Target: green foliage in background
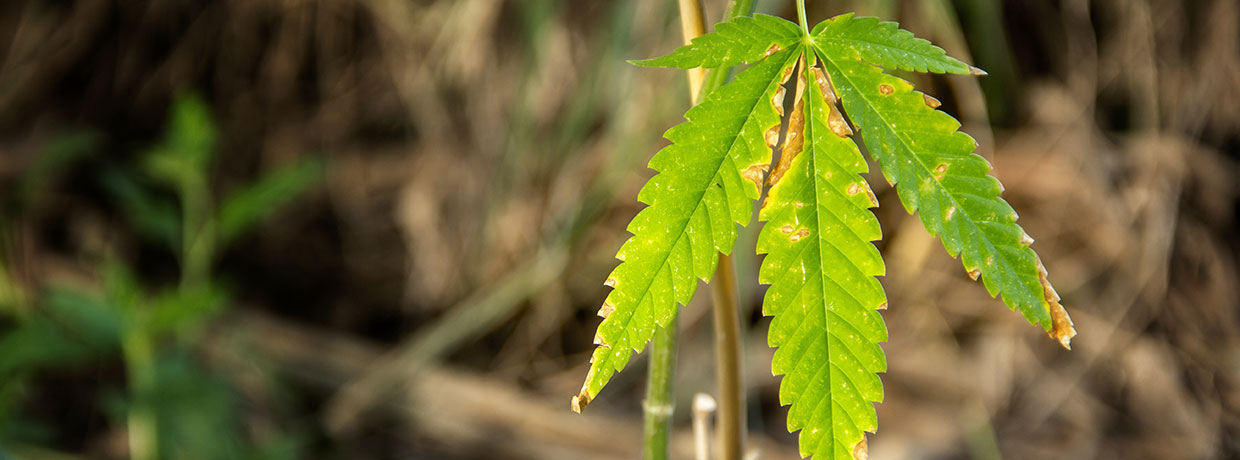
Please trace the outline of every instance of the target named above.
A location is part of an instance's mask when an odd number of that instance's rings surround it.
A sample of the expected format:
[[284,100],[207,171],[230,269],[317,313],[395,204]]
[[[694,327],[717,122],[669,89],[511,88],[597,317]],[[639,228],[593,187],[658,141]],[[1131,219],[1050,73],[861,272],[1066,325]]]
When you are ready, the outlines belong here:
[[[1066,345],[1075,332],[1011,207],[998,195],[1002,189],[984,158],[973,153],[975,143],[952,117],[935,109],[939,103],[881,68],[961,74],[981,73],[893,23],[847,14],[822,22],[812,30],[770,15],[736,19],[666,56],[636,63],[687,69],[749,63],[753,64],[685,114],[688,121],[665,133],[672,144],[655,154],[649,166],[659,172],[642,189],[637,199],[648,204],[627,227],[633,234],[616,255],[622,261],[605,283],[614,288],[603,305],[590,372],[573,406],[584,407],[629,360],[693,295],[699,279],[710,282],[718,252],[730,253],[736,238],[736,224],[748,224],[753,203],[770,186],[759,217],[766,222],[756,248],[766,254],[759,280],[770,285],[762,309],[773,318],[767,340],[778,348],[772,364],[774,374],[782,374],[780,402],[789,405],[788,430],[800,430],[801,454],[834,459],[865,456],[865,433],[877,430],[874,402],[882,401],[883,391],[877,374],[887,369],[880,343],[888,338],[879,310],[887,307],[884,292],[875,277],[885,274],[883,262],[872,242],[882,235],[871,208],[879,204],[861,175],[868,169],[853,136],[855,128],[909,212],[917,212],[928,231],[940,237],[950,256],[959,255],[968,274],[981,278],[987,290]],[[783,115],[788,118],[779,163],[770,168]],[[793,111],[784,115],[785,86],[795,73]]]
[[[278,433],[253,441],[241,425],[240,400],[231,383],[221,379],[196,353],[204,328],[228,306],[230,296],[210,271],[219,251],[315,183],[322,175],[322,163],[316,159],[292,163],[227,193],[217,206],[211,189],[213,160],[218,142],[206,102],[192,94],[184,94],[173,103],[166,138],[144,154],[138,167],[103,169],[98,178],[138,234],[177,255],[180,269],[179,283],[171,287],[151,287],[115,255],[105,255],[98,268],[99,288],[52,287],[32,300],[11,281],[0,257],[0,311],[11,314],[14,326],[0,333],[0,405],[0,450],[23,451],[51,436],[55,429],[21,417],[20,406],[31,377],[40,370],[77,365],[119,354],[124,361],[128,388],[100,395],[100,403],[117,424],[128,425],[130,455],[138,459],[169,458],[204,459],[262,458],[297,458],[296,436]],[[13,208],[33,199],[48,177],[88,154],[95,144],[93,135],[70,135],[50,145],[45,159],[20,187],[23,198]]]

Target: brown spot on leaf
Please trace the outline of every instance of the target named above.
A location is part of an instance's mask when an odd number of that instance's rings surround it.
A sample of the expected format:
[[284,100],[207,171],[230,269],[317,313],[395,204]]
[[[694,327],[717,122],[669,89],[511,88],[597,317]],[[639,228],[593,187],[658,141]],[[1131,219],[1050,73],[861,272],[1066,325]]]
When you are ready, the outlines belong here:
[[615,288],[617,284],[617,280],[613,277],[608,277],[603,284],[608,287]]
[[880,84],[879,87],[879,92],[884,95],[888,95],[892,94],[894,90],[892,86],[887,84]]
[[775,148],[778,142],[779,138],[779,126],[775,125],[770,128],[765,132],[764,136],[764,140],[768,148]]
[[975,281],[977,280],[980,275],[980,270],[976,269],[972,269],[974,270],[969,270],[967,273],[970,278]]
[[771,100],[771,103],[780,117],[783,117],[785,113],[784,109],[783,102],[786,96],[786,89],[784,86],[780,85]]
[[852,183],[845,192],[850,195],[855,195],[861,191],[861,183]]
[[790,242],[796,242],[810,235],[810,231],[806,228],[802,228],[794,234],[789,237]]
[[949,206],[946,211],[945,213],[944,220],[949,220],[953,217],[956,210],[957,209],[953,206]]
[[[805,122],[803,103],[800,99],[800,92],[798,87],[797,102],[789,119],[788,131],[781,149],[780,159],[771,173],[767,177],[767,185],[772,186],[777,185],[791,165],[796,156],[800,153],[804,145],[803,133]],[[770,197],[768,194],[768,202]]]
[[941,102],[937,99],[927,94],[922,93],[923,98],[926,105],[932,109],[936,109],[941,106]]
[[769,164],[758,164],[756,165],[752,165],[742,172],[742,177],[751,181],[760,188],[762,187],[764,176],[769,169]]
[[1076,334],[1073,323],[1066,310],[1059,302],[1060,297],[1049,282],[1046,269],[1039,258],[1038,262],[1039,280],[1043,288],[1043,294],[1048,306],[1053,326],[1047,335],[1056,340],[1064,347],[1070,350],[1070,341]]
[[781,51],[781,47],[777,44],[772,44],[764,53],[764,57],[770,56],[780,51]]
[[795,69],[795,68],[790,66],[790,67],[785,68],[781,77],[781,85],[787,83]]
[[852,448],[852,455],[855,460],[868,460],[868,448],[866,439],[864,437]]
[[888,302],[883,302],[875,309],[878,310],[887,310],[888,306]]
[[828,126],[834,134],[840,137],[845,138],[852,135],[853,131],[843,117],[842,113],[832,104],[828,117]]
[[596,332],[592,342],[602,348],[610,349],[610,345],[606,343],[604,339]]
[[795,229],[792,225],[785,225],[780,229],[782,233],[789,234],[794,233]]
[[797,208],[802,208],[804,207],[804,203],[800,202],[795,202],[794,205]]
[[828,76],[819,68],[813,68],[815,79],[828,105],[833,105],[838,102],[838,98],[834,91],[833,86]]

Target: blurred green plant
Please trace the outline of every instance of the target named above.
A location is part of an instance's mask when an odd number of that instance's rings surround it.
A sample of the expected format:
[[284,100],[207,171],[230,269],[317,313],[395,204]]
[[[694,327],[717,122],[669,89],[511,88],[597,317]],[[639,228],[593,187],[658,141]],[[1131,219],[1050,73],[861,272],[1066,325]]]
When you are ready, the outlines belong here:
[[[103,186],[139,235],[176,253],[180,270],[179,285],[161,290],[144,284],[130,267],[112,255],[99,267],[100,285],[95,291],[55,286],[34,301],[38,308],[22,316],[17,306],[28,296],[6,271],[6,257],[0,257],[0,312],[12,313],[13,326],[0,335],[0,428],[0,441],[11,449],[49,438],[52,429],[21,418],[20,407],[31,375],[40,370],[68,366],[120,351],[126,371],[127,389],[104,399],[108,414],[127,427],[131,459],[180,458],[195,459],[296,458],[296,437],[278,434],[247,444],[233,388],[198,360],[193,350],[205,327],[229,304],[228,292],[210,272],[220,250],[321,179],[323,166],[319,159],[303,160],[276,170],[227,194],[216,206],[211,192],[212,162],[216,146],[216,134],[206,102],[189,92],[174,100],[165,138],[144,155],[136,171],[113,169],[101,173]],[[21,187],[19,202],[29,202],[51,175],[90,149],[94,138],[75,136],[54,143]]]

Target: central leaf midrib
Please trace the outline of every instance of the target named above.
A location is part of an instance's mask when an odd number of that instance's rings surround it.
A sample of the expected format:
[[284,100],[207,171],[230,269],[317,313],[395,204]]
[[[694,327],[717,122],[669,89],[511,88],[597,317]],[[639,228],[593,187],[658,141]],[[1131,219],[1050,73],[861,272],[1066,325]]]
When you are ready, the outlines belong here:
[[[823,339],[826,352],[827,370],[826,379],[827,385],[827,399],[831,401],[828,430],[828,437],[835,439],[835,428],[837,414],[835,408],[834,380],[830,370],[834,363],[833,347],[831,343],[831,316],[826,305],[826,293],[828,278],[825,267],[825,248],[826,236],[823,231],[824,225],[821,199],[823,192],[830,193],[831,184],[823,179],[819,173],[819,164],[818,147],[815,136],[814,115],[813,106],[821,102],[812,95],[815,91],[811,90],[806,92],[807,102],[804,108],[806,121],[805,136],[809,150],[810,172],[814,188],[815,213],[818,253],[819,296],[823,319]],[[812,81],[807,70],[806,77],[807,84],[817,87],[817,83]],[[850,263],[864,275],[864,271],[849,258]],[[837,284],[832,279],[832,284]]]

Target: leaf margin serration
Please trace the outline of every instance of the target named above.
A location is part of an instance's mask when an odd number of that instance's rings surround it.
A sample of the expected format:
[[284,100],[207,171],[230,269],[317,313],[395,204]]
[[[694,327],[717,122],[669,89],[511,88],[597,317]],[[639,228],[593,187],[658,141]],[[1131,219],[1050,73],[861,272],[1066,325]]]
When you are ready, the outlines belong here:
[[985,74],[981,71],[947,54],[945,50],[927,40],[915,36],[912,32],[900,28],[897,22],[883,21],[876,17],[858,17],[853,13],[845,13],[823,21],[816,25],[811,33],[818,50],[830,48],[838,52],[845,49],[853,51],[855,56],[885,68],[922,72],[956,74]]
[[[615,268],[605,284],[613,288],[598,313],[603,318],[595,337],[596,348],[590,359],[591,365],[581,391],[571,399],[572,408],[578,412],[594,399],[614,374],[625,367],[634,353],[643,350],[653,334],[655,327],[662,327],[679,306],[687,304],[694,294],[699,279],[709,282],[717,262],[716,252],[730,253],[737,234],[736,224],[745,225],[750,221],[753,203],[760,195],[761,176],[769,168],[772,144],[777,138],[780,117],[775,101],[782,91],[781,83],[789,73],[800,47],[777,52],[751,65],[730,82],[708,95],[704,101],[686,112],[687,121],[671,128],[664,134],[672,143],[655,154],[649,165],[657,172],[638,193],[638,200],[649,205],[636,215],[627,228],[632,235],[618,251],[617,256],[622,262]],[[667,251],[668,255],[650,278],[658,278],[679,245],[679,238],[689,236],[692,249],[689,266],[672,267],[679,279],[661,282],[671,285],[672,297],[654,300],[662,303],[660,315],[653,317],[649,328],[636,328],[628,323],[635,312],[625,311],[632,302],[620,302],[626,294],[625,273],[635,271],[630,259],[646,233],[646,222],[661,215],[673,215],[677,210],[662,210],[664,200],[656,190],[674,174],[683,173],[684,161],[701,160],[678,152],[691,148],[685,143],[702,139],[680,138],[696,123],[707,124],[706,117],[728,115],[728,111],[717,110],[714,106],[732,97],[747,84],[765,87],[752,99],[752,105],[723,154],[715,174],[705,185],[702,198],[688,214],[684,229]],[[707,233],[713,238],[707,255],[694,258],[693,254],[704,254],[701,245],[688,230],[689,222],[697,218],[697,207],[709,193],[725,193],[738,187],[743,188],[742,198],[729,200],[730,218],[725,221],[706,220]],[[731,153],[739,147],[749,151],[748,157],[736,157]],[[615,322],[616,311],[629,315],[621,326]],[[730,161],[743,163],[730,169],[723,165]],[[646,299],[641,298],[633,308],[640,308]],[[641,296],[653,288],[647,287]]]
[[751,16],[741,16],[729,21],[719,23],[715,25],[715,32],[702,35],[691,40],[690,44],[681,46],[667,55],[649,59],[627,61],[632,64],[645,67],[666,67],[688,69],[700,67],[713,68],[724,66],[728,67],[755,62],[778,51],[793,47],[801,38],[801,32],[797,25],[780,17],[761,14]]

